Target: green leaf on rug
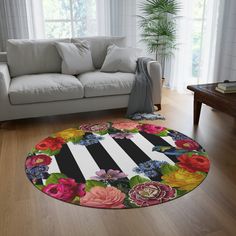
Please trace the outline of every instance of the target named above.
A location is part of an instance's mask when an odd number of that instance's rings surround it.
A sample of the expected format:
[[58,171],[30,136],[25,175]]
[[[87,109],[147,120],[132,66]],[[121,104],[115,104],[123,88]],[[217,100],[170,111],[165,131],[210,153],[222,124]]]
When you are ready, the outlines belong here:
[[186,154],[190,157],[193,155],[197,155],[206,157],[207,158],[208,158],[208,154],[205,152],[191,151],[193,152],[189,152]]
[[166,130],[163,131],[157,134],[154,134],[157,136],[164,137],[168,136],[168,131]]
[[163,164],[161,167],[161,172],[163,175],[167,175],[174,171],[178,170],[180,168],[178,166],[174,165],[167,164]]
[[177,195],[177,197],[179,197],[187,193],[189,191],[176,189]]
[[86,180],[86,191],[89,192],[91,188],[95,187],[96,186],[106,187],[107,185],[104,183],[100,181],[94,180]]
[[74,144],[78,144],[83,138],[83,136],[79,136],[79,137],[70,138],[68,141],[72,142]]
[[102,135],[106,135],[108,132],[108,130],[102,130],[104,131],[100,131],[94,132],[97,134]]
[[80,202],[80,197],[76,196],[72,201],[73,204],[79,204]]
[[130,189],[130,184],[128,179],[124,178],[122,179],[121,179],[110,181],[109,182],[110,185],[117,188],[118,189],[122,192],[126,194],[128,194],[128,193]]
[[138,133],[139,131],[139,129],[134,129],[132,130],[125,130],[126,132],[131,133]]
[[53,156],[59,154],[60,150],[61,149],[55,150],[53,151],[49,149],[45,150],[38,150],[36,149],[35,153],[48,155],[49,156]]
[[44,187],[44,185],[35,185],[36,188],[42,191],[42,190]]
[[123,204],[124,204],[126,208],[139,208],[139,206],[138,206],[132,202],[131,201],[129,198],[130,197],[126,197],[124,200]]
[[55,184],[59,182],[57,181],[61,178],[67,178],[67,176],[61,173],[52,173],[46,181],[46,185],[51,184]]
[[129,182],[130,184],[130,186],[131,188],[138,184],[152,181],[150,179],[144,178],[138,175],[137,175],[133,177],[132,177]]
[[35,154],[38,150],[34,147],[34,149],[33,147],[30,153],[32,154]]

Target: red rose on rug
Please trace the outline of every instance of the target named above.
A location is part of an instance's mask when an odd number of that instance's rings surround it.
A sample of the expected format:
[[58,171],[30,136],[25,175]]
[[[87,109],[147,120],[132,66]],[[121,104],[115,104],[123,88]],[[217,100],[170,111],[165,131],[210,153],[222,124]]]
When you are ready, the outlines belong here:
[[65,142],[62,138],[59,137],[55,138],[49,137],[43,140],[39,143],[37,144],[35,148],[38,150],[47,150],[49,149],[53,151],[57,150],[62,148],[62,144],[66,143]]
[[193,154],[191,157],[186,154],[184,154],[179,157],[178,156],[179,163],[177,163],[178,166],[189,171],[190,172],[195,172],[199,171],[203,172],[207,172],[209,171],[210,163],[209,159],[204,156],[198,155]]
[[184,149],[189,151],[198,150],[200,146],[199,145],[199,144],[194,141],[190,139],[186,139],[182,140],[177,140],[175,143],[178,148]]
[[169,186],[162,184],[158,182],[145,182],[147,183],[138,184],[133,187],[129,192],[129,196],[132,202],[136,204],[138,206],[149,206],[158,204],[169,201],[171,199],[175,198],[176,194],[176,190]]
[[124,208],[123,202],[125,198],[126,195],[123,193],[118,189],[114,187],[103,187],[97,186],[92,188],[91,188],[89,192],[87,192],[85,196],[80,199],[80,205],[93,207],[102,208]]
[[139,130],[150,134],[158,134],[166,130],[167,129],[163,127],[150,124],[143,124],[139,126]]
[[46,155],[36,155],[34,156],[28,157],[26,161],[26,167],[29,168],[42,165],[49,165],[51,163],[52,159],[52,158]]
[[63,178],[59,179],[57,184],[49,184],[42,189],[42,191],[50,196],[66,202],[70,202],[77,196],[81,197],[85,195],[85,185],[76,183],[74,179],[66,178]]

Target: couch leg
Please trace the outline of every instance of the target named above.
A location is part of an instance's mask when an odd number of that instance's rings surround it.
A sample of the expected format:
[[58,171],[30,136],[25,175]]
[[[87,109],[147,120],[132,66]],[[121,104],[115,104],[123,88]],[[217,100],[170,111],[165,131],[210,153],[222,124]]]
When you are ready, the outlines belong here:
[[155,104],[155,106],[156,106],[158,111],[161,110],[161,104]]

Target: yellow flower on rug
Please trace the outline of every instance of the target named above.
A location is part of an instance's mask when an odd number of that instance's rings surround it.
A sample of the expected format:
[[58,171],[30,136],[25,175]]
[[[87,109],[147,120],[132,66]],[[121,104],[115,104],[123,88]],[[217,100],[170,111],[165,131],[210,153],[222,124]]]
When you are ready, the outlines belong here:
[[195,172],[196,173],[191,173],[188,171],[184,169],[181,168],[179,169],[161,177],[162,178],[164,183],[172,187],[176,187],[180,189],[180,190],[184,190],[189,191],[193,189],[199,185],[205,178],[205,177],[203,174]]
[[64,139],[66,141],[70,141],[71,139],[78,138],[82,137],[85,133],[83,130],[79,130],[75,128],[69,128],[71,129],[67,129],[60,132],[55,133],[56,138],[57,137],[60,137]]

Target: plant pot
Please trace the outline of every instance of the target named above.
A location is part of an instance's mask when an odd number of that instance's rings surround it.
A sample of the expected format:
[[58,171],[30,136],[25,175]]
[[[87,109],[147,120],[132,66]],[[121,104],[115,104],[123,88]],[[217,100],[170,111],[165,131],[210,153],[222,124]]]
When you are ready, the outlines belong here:
[[165,78],[162,78],[162,82],[160,83],[162,83],[162,87],[163,87],[165,82]]

